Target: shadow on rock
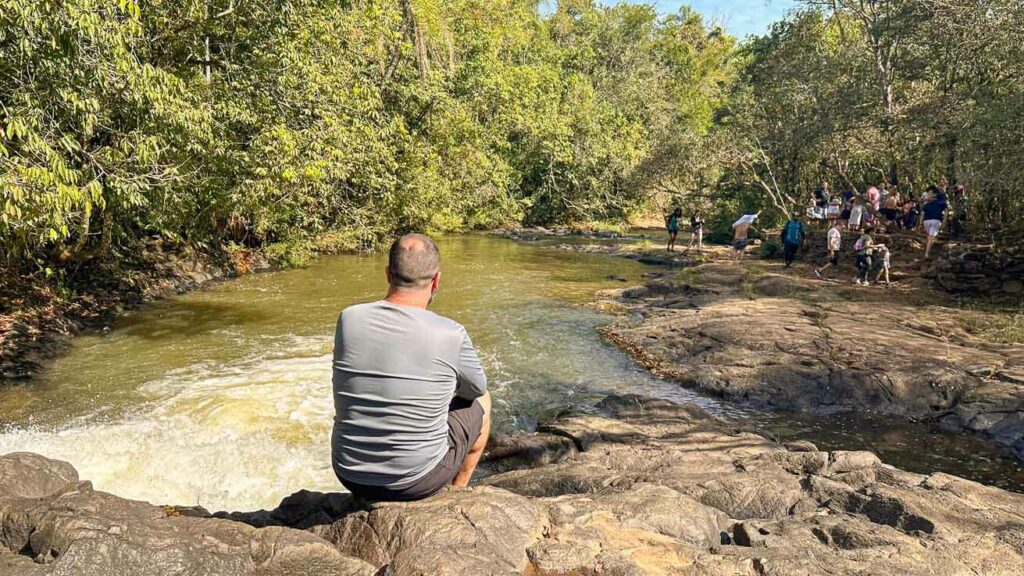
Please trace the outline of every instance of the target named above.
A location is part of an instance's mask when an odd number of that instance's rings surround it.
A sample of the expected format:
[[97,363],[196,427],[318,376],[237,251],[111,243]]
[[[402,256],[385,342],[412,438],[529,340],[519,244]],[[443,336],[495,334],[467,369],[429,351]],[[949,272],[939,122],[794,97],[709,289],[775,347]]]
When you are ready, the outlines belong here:
[[305,530],[318,526],[331,524],[357,510],[358,502],[350,493],[325,493],[302,490],[283,499],[277,508],[269,511],[263,510],[252,512],[214,512],[213,517],[244,523],[257,528],[272,526],[282,526],[301,530]]

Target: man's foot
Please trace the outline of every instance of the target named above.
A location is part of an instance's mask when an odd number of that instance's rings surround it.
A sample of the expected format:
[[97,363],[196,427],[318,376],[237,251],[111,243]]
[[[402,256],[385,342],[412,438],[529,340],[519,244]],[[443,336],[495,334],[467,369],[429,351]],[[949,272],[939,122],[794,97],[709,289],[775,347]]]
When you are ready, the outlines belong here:
[[822,276],[820,272],[816,269],[815,271],[814,269],[814,274],[818,279],[822,279]]

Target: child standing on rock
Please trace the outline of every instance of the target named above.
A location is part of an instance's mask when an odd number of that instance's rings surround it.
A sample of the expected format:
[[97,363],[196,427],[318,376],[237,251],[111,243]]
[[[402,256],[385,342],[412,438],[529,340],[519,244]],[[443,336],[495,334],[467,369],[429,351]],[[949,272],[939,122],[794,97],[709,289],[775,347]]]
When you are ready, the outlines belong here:
[[890,286],[890,262],[891,252],[886,245],[878,245],[875,257],[875,267],[878,271],[875,278],[874,283],[877,284],[884,273],[886,286]]
[[827,233],[826,242],[827,242],[828,260],[825,265],[820,268],[814,270],[815,276],[821,279],[823,271],[830,267],[838,267],[839,254],[841,247],[841,239],[840,222],[837,220],[832,222],[831,226]]

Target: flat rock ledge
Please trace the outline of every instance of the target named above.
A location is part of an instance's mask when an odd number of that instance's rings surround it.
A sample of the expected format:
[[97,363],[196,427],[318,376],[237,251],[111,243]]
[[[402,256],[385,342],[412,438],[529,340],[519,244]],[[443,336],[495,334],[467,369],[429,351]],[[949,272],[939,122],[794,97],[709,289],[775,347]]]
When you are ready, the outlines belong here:
[[659,375],[723,397],[743,400],[776,409],[822,414],[850,411],[869,412],[936,424],[946,430],[979,434],[1024,460],[1024,345],[987,343],[965,331],[957,311],[942,307],[910,304],[881,289],[864,289],[774,273],[757,273],[736,264],[720,262],[689,268],[682,273],[649,278],[644,284],[601,293],[600,297],[630,311],[602,330],[603,335]]
[[0,573],[6,576],[67,575],[475,575],[809,575],[833,574],[1024,575],[1024,496],[943,474],[915,475],[887,466],[869,452],[822,452],[806,441],[782,446],[752,433],[734,429],[694,407],[636,396],[612,396],[586,412],[565,413],[533,433],[500,438],[488,453],[488,467],[494,473],[469,490],[451,489],[416,504],[357,502],[345,493],[296,492],[271,511],[225,513],[131,501],[94,490],[70,465],[25,452],[0,456]]

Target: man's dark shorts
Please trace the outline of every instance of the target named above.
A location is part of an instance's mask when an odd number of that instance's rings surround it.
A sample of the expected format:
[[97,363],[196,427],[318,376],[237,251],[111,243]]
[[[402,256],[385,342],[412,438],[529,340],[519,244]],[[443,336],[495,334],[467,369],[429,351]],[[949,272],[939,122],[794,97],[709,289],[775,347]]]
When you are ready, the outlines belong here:
[[471,448],[480,436],[484,417],[484,410],[480,402],[456,398],[450,405],[447,418],[448,428],[448,451],[436,467],[410,485],[394,488],[360,485],[341,479],[342,484],[356,496],[368,500],[399,501],[410,501],[424,499],[438,492],[451,483],[461,468]]

